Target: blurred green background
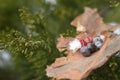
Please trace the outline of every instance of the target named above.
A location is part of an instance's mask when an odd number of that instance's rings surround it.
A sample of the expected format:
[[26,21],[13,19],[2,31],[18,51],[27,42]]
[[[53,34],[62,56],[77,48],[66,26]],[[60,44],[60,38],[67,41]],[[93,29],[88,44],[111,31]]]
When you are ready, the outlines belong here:
[[[55,59],[56,58],[64,55],[64,53],[60,53],[56,48],[56,41],[60,34],[62,34],[65,36],[75,36],[75,28],[71,26],[70,27],[70,22],[77,16],[82,13],[83,13],[83,8],[86,6],[93,8],[97,8],[104,21],[107,23],[113,22],[118,23],[120,23],[120,1],[118,0],[0,0],[0,80],[56,80],[53,78],[48,78],[45,74],[45,70],[47,66],[48,65],[52,63]],[[120,78],[120,55],[118,52],[118,54],[114,56],[102,67],[93,72],[87,79],[88,80],[119,80]]]

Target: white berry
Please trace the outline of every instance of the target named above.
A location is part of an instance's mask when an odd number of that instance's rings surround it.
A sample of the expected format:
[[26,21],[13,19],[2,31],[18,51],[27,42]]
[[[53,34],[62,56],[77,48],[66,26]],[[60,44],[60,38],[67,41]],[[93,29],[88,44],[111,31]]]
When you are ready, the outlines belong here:
[[75,39],[69,43],[69,49],[73,51],[74,52],[75,52],[82,47],[82,46],[79,40],[77,39]]

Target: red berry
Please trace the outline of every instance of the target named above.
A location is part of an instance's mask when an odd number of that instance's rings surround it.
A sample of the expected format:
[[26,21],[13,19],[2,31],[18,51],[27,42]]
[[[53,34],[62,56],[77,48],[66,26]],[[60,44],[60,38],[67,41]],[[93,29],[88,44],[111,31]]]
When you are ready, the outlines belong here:
[[93,41],[92,37],[90,36],[88,36],[83,40],[88,43],[92,43]]
[[80,41],[82,45],[83,46],[87,46],[87,43],[83,40],[85,39],[81,39]]

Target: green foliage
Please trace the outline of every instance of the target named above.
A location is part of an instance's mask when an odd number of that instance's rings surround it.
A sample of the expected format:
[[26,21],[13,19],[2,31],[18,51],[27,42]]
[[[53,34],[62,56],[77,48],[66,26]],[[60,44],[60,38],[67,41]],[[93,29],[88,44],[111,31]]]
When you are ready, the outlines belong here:
[[119,73],[120,75],[120,68],[119,70],[120,62],[120,58],[118,57],[113,56],[105,65],[98,69],[93,72],[95,73],[93,73],[89,76],[88,80],[119,80],[120,78]]
[[[15,64],[15,68],[20,75],[19,78],[20,76],[19,80],[37,80],[46,79],[47,77],[45,75],[45,69],[47,66],[49,64],[54,60],[57,55],[58,57],[57,51],[55,47],[55,40],[53,36],[44,29],[43,28],[40,32],[41,27],[45,28],[44,27],[44,25],[42,23],[43,17],[42,17],[38,14],[34,14],[27,9],[28,8],[22,8],[24,9],[20,9],[21,14],[20,12],[21,19],[25,27],[31,33],[27,33],[30,35],[27,35],[18,31],[14,30],[13,30],[8,31],[10,32],[2,31],[1,37],[3,37],[5,38],[0,40],[2,41],[0,42],[2,46],[6,46],[5,47],[4,49],[8,49],[11,52],[14,59]],[[30,26],[32,27],[28,27],[28,25]],[[37,20],[39,21],[36,21]],[[7,35],[4,35],[5,34]]]

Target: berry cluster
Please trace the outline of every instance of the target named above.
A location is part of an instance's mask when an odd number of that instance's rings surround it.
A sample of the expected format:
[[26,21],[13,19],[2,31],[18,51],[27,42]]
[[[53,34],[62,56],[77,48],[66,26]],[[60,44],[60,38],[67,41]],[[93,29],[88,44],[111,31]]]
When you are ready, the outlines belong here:
[[78,51],[79,50],[82,55],[87,57],[88,56],[89,56],[93,53],[97,51],[99,49],[100,49],[103,44],[104,38],[106,38],[102,35],[98,36],[94,38],[93,38],[89,36],[85,37],[87,38],[82,39],[78,40],[80,39],[75,39],[69,43],[69,49],[73,51],[74,52]]

